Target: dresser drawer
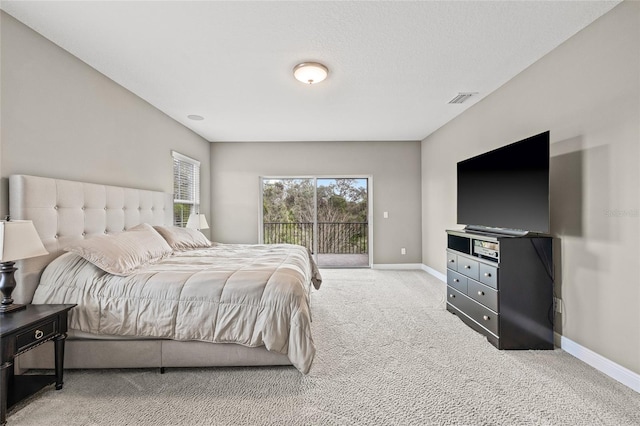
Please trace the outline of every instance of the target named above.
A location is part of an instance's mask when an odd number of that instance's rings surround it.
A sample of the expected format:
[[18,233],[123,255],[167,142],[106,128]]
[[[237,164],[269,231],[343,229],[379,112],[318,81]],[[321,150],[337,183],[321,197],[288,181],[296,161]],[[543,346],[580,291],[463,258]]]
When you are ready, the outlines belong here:
[[447,270],[447,284],[452,287],[465,294],[467,293],[467,277],[460,274],[451,270]]
[[495,289],[498,289],[497,282],[497,278],[498,272],[497,268],[492,266],[480,263],[479,268],[479,279],[482,283]]
[[451,287],[447,285],[447,302],[463,312],[466,312],[470,299],[462,293]]
[[497,336],[498,336],[498,314],[473,300],[469,299],[469,303],[465,305],[464,312],[476,322]]
[[478,280],[479,278],[479,262],[459,255],[457,260],[458,266],[457,271],[473,279]]
[[452,305],[485,329],[497,336],[498,336],[498,314],[480,304],[474,300],[452,288],[448,286],[447,289],[447,302]]
[[457,271],[457,255],[453,253],[447,252],[447,268],[452,270]]
[[498,292],[491,288],[480,283],[476,282],[472,280],[467,280],[467,295],[478,302],[492,310],[498,312]]
[[45,341],[57,333],[57,319],[53,319],[49,321],[42,323],[20,334],[16,335],[17,351],[20,352],[40,342]]

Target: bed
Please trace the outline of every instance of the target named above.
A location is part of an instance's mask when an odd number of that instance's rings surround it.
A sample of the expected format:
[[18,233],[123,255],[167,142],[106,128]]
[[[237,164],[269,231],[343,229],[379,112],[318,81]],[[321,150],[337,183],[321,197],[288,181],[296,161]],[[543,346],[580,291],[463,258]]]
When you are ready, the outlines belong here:
[[[203,244],[193,233],[181,240],[184,231],[172,227],[173,205],[172,195],[167,193],[15,174],[9,178],[11,218],[32,220],[49,255],[18,262],[16,276],[18,284],[13,294],[17,303],[79,303],[70,313],[69,330],[65,351],[65,368],[116,368],[293,365],[304,374],[309,371],[315,352],[310,330],[309,298],[312,284],[318,289],[322,278],[308,252],[300,246],[274,245]],[[134,267],[120,261],[127,258],[118,251],[110,258],[102,243],[133,236],[153,255]],[[38,348],[22,355],[18,361],[19,368],[53,368],[53,358],[48,348]],[[96,252],[94,241],[100,241],[100,251]]]

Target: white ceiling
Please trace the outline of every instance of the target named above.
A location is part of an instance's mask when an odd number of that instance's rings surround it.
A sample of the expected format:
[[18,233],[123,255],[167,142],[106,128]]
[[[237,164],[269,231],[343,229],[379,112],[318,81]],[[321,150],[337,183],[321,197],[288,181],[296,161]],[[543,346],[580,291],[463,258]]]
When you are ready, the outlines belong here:
[[[284,1],[118,1],[1,1],[2,9],[209,141],[288,141],[421,140],[477,102],[616,5],[617,1],[455,1],[431,2]],[[320,61],[330,69],[327,81],[310,87],[293,79],[292,68],[302,61]],[[459,92],[479,92],[462,105],[446,104]],[[186,119],[189,114],[203,115],[203,122]]]

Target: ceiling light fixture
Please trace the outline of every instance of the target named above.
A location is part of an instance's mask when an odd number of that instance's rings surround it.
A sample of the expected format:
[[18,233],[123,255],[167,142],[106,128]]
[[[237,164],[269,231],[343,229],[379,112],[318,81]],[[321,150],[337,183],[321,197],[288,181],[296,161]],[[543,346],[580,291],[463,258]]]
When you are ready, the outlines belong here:
[[301,82],[307,84],[315,84],[321,82],[327,78],[328,72],[328,68],[320,63],[312,62],[305,62],[297,65],[293,68],[293,73],[295,78]]
[[188,115],[187,118],[188,118],[195,121],[201,121],[205,118],[199,115]]

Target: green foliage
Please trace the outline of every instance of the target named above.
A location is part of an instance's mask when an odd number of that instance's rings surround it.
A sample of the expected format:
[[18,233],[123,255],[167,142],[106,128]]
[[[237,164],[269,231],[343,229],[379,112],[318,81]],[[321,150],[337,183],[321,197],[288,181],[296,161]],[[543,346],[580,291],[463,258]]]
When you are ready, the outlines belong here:
[[304,179],[283,179],[274,181],[265,181],[263,187],[263,221],[266,223],[286,223],[313,222],[314,190],[312,183],[308,180]]
[[186,224],[190,215],[192,208],[192,204],[180,203],[174,203],[173,208],[174,212],[174,225],[183,227],[187,225]]

